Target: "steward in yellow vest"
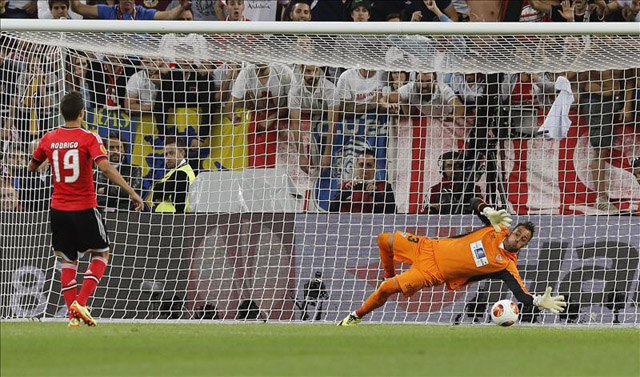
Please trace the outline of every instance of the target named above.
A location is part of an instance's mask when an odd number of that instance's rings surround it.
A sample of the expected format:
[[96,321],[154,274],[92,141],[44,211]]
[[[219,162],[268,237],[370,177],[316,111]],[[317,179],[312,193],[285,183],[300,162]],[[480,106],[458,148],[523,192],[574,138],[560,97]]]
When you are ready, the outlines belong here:
[[186,147],[183,140],[173,137],[167,137],[165,140],[164,154],[165,158],[165,165],[169,170],[162,179],[156,182],[153,187],[152,191],[148,197],[152,200],[150,206],[154,212],[162,212],[185,213],[190,211],[188,194],[190,185],[195,180],[195,174],[191,167],[186,160]]

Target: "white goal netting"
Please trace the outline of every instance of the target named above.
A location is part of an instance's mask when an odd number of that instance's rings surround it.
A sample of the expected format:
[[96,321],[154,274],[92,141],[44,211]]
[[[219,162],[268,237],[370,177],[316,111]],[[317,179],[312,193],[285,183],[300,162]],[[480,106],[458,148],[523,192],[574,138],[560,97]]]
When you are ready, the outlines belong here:
[[[30,174],[25,167],[41,136],[61,124],[58,105],[65,92],[78,91],[86,103],[85,128],[101,135],[112,163],[148,203],[143,213],[132,212],[127,195],[96,172],[96,191],[113,249],[108,268],[89,305],[98,319],[155,320],[216,320],[335,321],[356,308],[377,288],[383,276],[376,242],[378,233],[400,231],[437,238],[463,234],[482,225],[467,205],[474,196],[510,212],[516,222],[531,221],[538,227],[534,239],[518,255],[518,269],[528,291],[541,294],[548,285],[568,298],[568,311],[558,316],[521,306],[523,322],[597,325],[640,324],[639,294],[640,208],[640,38],[636,35],[599,35],[596,24],[593,35],[473,35],[472,24],[467,35],[388,35],[255,33],[251,34],[180,33],[180,23],[168,34],[117,32],[117,22],[112,32],[1,32],[0,37],[0,319],[67,317],[67,310],[60,289],[60,262],[52,255],[48,215],[52,186],[49,164]],[[372,322],[487,323],[490,304],[513,295],[501,281],[482,281],[452,292],[441,286],[426,288],[408,299],[397,295],[369,317]],[[165,175],[178,165],[192,168],[196,178],[180,184],[163,185]],[[80,261],[78,282],[87,264],[87,257]]]

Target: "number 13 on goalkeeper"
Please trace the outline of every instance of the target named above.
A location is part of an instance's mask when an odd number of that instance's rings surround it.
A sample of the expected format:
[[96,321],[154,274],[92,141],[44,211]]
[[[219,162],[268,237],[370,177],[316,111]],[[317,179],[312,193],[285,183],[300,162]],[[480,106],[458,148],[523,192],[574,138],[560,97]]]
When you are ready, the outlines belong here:
[[[432,239],[403,232],[383,233],[378,236],[378,244],[385,280],[363,305],[339,322],[339,326],[349,326],[357,324],[365,315],[384,305],[390,296],[401,292],[405,297],[411,296],[423,288],[445,284],[449,290],[456,290],[485,279],[498,279],[504,282],[519,301],[527,305],[534,305],[556,314],[563,311],[566,306],[563,296],[551,296],[551,287],[542,295],[532,295],[525,288],[517,268],[518,251],[529,243],[535,232],[535,226],[529,222],[517,224],[512,232],[509,228],[512,221],[508,213],[504,210],[497,211],[486,205],[481,199],[475,198],[471,201],[472,208],[486,226],[476,231],[453,238]],[[394,265],[395,261],[410,265],[412,267],[400,275],[396,275]]]

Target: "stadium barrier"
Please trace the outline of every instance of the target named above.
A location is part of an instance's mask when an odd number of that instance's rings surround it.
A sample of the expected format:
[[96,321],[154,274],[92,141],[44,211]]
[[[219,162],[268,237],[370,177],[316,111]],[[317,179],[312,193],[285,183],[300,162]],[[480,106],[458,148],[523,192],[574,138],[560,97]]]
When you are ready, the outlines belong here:
[[[478,226],[473,216],[338,215],[320,214],[197,214],[165,216],[122,212],[108,215],[106,221],[114,250],[107,273],[91,304],[100,319],[150,320],[163,319],[186,320],[200,319],[294,321],[307,320],[334,321],[360,304],[376,287],[382,276],[374,234],[399,230],[436,237],[445,237],[466,232]],[[614,217],[554,216],[518,216],[513,221],[533,221],[540,229],[531,244],[519,254],[518,266],[528,290],[541,293],[548,284],[568,298],[568,312],[557,317],[523,308],[523,321],[542,323],[577,323],[586,325],[637,324],[639,316],[640,286],[639,282],[640,218],[633,218],[625,225]],[[43,228],[48,213],[2,213],[2,235],[12,239],[4,253],[12,259],[12,265],[2,266],[0,278],[0,318],[63,318],[67,315],[59,285],[59,262],[51,255],[49,235]],[[487,304],[512,295],[504,285],[497,281],[480,283],[455,292],[445,291],[442,286],[424,290],[410,298],[395,298],[371,317],[371,322],[487,323]],[[318,233],[319,226],[328,228]],[[617,232],[604,232],[615,227]],[[21,260],[20,255],[31,255]]]

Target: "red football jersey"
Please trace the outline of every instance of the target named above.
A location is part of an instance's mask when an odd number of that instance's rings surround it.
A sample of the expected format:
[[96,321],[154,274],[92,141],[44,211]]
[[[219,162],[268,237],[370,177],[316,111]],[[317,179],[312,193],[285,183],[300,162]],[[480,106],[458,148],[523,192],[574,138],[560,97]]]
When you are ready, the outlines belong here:
[[37,162],[41,163],[48,159],[52,167],[53,181],[54,188],[51,208],[64,211],[78,211],[97,207],[97,203],[93,175],[93,161],[97,164],[107,157],[107,151],[98,135],[81,128],[69,128],[61,127],[45,134],[39,143],[32,158]]

